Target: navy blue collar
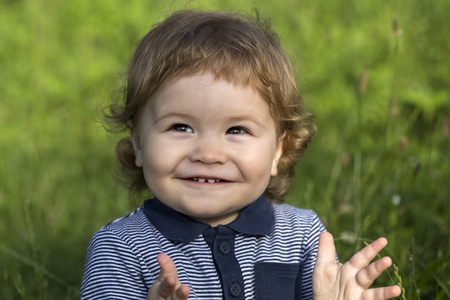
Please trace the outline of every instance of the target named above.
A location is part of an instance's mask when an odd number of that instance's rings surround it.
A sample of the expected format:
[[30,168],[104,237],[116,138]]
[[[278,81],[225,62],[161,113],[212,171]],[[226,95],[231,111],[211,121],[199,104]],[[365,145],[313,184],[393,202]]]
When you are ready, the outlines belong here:
[[[153,198],[144,202],[144,212],[146,216],[165,237],[174,242],[182,242],[187,243],[192,241],[206,230],[211,227],[209,224],[203,223],[192,219],[172,209],[165,205],[157,199]],[[271,234],[274,223],[274,218],[271,206],[266,198],[262,196],[242,209],[237,219],[226,225],[228,227],[239,233],[250,235],[261,236]]]

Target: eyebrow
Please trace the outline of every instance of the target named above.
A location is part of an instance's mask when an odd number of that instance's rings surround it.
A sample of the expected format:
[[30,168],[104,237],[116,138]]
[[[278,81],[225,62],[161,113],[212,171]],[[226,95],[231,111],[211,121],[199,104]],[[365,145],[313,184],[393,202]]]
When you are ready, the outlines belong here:
[[180,113],[168,112],[170,113],[165,114],[160,117],[159,117],[153,122],[153,126],[154,125],[161,121],[165,119],[176,117],[183,118],[188,118],[192,119],[193,118],[190,114]]
[[243,121],[249,121],[256,124],[256,125],[265,129],[266,128],[254,115],[250,114],[245,114],[247,115],[243,115],[234,117],[227,118],[227,120],[231,122],[231,123]]
[[[231,123],[239,122],[244,121],[249,121],[255,124],[260,127],[264,128],[265,129],[266,128],[254,115],[250,114],[244,114],[246,115],[241,115],[233,117],[225,118],[225,120]],[[183,113],[170,112],[170,113],[165,114],[158,118],[153,122],[154,125],[163,120],[166,119],[175,117],[192,119],[194,118],[193,116],[189,114]]]

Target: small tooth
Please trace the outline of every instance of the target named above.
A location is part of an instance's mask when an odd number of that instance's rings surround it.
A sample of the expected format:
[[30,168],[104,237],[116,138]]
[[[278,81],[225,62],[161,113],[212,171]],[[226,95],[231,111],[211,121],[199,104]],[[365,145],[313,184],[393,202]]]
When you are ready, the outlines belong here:
[[214,183],[217,181],[213,179],[208,179],[208,183]]
[[200,182],[204,183],[206,180],[207,179],[201,178],[196,179]]
[[198,181],[198,178],[193,178],[194,181]]

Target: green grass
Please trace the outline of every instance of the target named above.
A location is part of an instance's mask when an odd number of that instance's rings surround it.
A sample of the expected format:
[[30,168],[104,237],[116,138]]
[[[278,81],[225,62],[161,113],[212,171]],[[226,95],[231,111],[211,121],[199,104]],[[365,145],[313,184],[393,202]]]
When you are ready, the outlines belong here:
[[[107,135],[95,121],[97,109],[117,96],[128,60],[137,42],[153,24],[177,9],[198,8],[247,12],[255,6],[262,15],[271,18],[297,71],[300,90],[310,110],[317,114],[317,134],[298,167],[297,181],[286,201],[297,206],[314,209],[337,240],[337,250],[341,260],[346,260],[358,249],[379,236],[388,237],[389,244],[382,254],[393,258],[408,299],[450,299],[450,212],[448,208],[450,175],[449,125],[450,121],[450,27],[447,18],[450,4],[447,0],[345,1],[252,0],[244,1],[164,1],[0,0],[0,219],[0,299],[77,299],[87,245],[92,234],[105,224],[133,210],[138,204],[127,199],[127,192],[113,180],[115,137]],[[389,276],[382,276],[377,285],[390,283]],[[397,29],[393,28],[393,20],[397,20]],[[397,278],[392,268],[392,278]]]

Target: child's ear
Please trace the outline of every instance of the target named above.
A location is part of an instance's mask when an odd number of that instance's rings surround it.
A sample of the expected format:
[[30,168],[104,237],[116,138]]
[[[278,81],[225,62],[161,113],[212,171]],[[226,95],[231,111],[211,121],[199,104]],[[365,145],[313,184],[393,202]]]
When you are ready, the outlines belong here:
[[130,131],[130,138],[133,149],[135,156],[135,163],[136,167],[142,167],[143,165],[142,153],[140,143],[139,133],[137,129],[134,128],[132,122],[130,121],[127,123]]
[[278,172],[278,164],[281,157],[283,153],[283,143],[285,135],[284,133],[280,138],[279,138],[277,147],[275,152],[273,162],[272,160],[271,176],[276,176]]

